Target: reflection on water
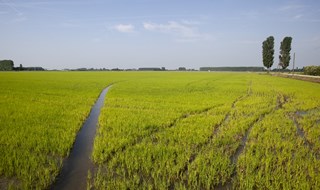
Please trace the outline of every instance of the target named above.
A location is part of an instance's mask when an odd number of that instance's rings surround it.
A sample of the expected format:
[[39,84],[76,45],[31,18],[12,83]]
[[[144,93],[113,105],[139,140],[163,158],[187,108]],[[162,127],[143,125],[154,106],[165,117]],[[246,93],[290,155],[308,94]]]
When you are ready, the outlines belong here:
[[96,127],[98,123],[98,118],[100,114],[101,107],[103,106],[105,97],[110,87],[110,86],[103,90],[95,104],[92,109],[88,117],[77,135],[74,145],[71,151],[69,156],[63,163],[63,167],[59,175],[54,183],[50,189],[55,189],[59,190],[64,189],[72,190],[73,189],[77,190],[86,189],[86,183],[88,170],[93,168],[93,165],[90,159],[90,156],[92,152],[93,143],[96,131]]

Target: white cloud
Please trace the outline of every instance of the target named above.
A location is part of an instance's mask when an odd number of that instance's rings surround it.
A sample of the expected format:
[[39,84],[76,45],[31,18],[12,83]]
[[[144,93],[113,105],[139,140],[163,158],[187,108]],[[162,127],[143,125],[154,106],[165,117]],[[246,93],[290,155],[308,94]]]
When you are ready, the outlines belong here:
[[116,25],[112,28],[118,31],[119,32],[126,33],[130,33],[134,32],[134,26],[131,24],[120,24]]
[[208,34],[204,34],[199,32],[197,28],[195,28],[190,24],[184,23],[186,22],[181,23],[173,21],[169,21],[168,23],[164,24],[159,24],[148,22],[143,23],[143,25],[144,29],[150,31],[159,32],[167,34],[173,35],[177,38],[174,40],[181,42],[190,42],[202,40],[206,40],[211,38],[212,37]]

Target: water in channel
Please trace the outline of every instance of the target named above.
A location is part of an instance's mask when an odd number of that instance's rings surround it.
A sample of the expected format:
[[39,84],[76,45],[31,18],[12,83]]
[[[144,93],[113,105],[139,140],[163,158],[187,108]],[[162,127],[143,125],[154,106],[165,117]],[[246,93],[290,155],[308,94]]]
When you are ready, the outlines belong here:
[[99,97],[96,102],[92,108],[88,117],[77,135],[75,142],[68,158],[63,162],[63,166],[56,180],[49,189],[56,190],[62,190],[66,189],[71,190],[77,190],[86,189],[87,183],[87,177],[88,171],[93,168],[93,164],[90,158],[92,151],[93,143],[95,135],[101,108],[103,106],[105,97],[111,85],[102,91]]

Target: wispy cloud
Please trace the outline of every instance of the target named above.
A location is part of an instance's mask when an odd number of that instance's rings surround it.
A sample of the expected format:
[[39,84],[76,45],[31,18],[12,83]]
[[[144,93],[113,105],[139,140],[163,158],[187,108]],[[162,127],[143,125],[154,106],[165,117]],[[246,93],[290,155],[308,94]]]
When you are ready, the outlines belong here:
[[183,23],[172,21],[167,22],[169,23],[164,24],[160,24],[148,22],[144,22],[143,25],[144,29],[150,31],[163,33],[175,36],[177,38],[174,40],[181,42],[192,42],[202,40],[206,40],[211,38],[210,34],[205,34],[198,31],[198,29],[194,27],[194,26],[185,22],[181,22]]
[[19,16],[22,16],[23,14],[20,10],[16,8],[15,4],[12,2],[4,1],[6,0],[1,0],[2,4],[3,4],[8,7],[13,11]]
[[306,6],[304,5],[294,4],[290,4],[292,5],[286,5],[279,8],[280,11],[293,11],[300,10],[306,8]]
[[13,2],[9,0],[1,0],[0,2],[1,2],[0,4],[13,4],[17,7],[29,7],[41,5],[75,5],[89,5],[93,3],[89,1],[44,1],[40,0],[34,1],[19,1]]
[[126,33],[131,33],[135,31],[135,27],[131,24],[119,24],[117,25],[116,25],[112,27],[113,29],[119,31],[117,32]]
[[6,11],[0,11],[0,15],[11,15],[12,19],[6,20],[6,22],[15,22],[13,23],[19,22],[23,22],[29,19],[27,19],[27,18],[21,10],[17,8],[15,3],[11,1],[0,0],[0,5],[2,5],[8,8]]
[[308,5],[298,4],[288,4],[290,5],[283,6],[278,9],[278,11],[280,14],[280,18],[285,21],[290,22],[305,22],[316,23],[320,21],[319,16],[319,12],[317,7]]

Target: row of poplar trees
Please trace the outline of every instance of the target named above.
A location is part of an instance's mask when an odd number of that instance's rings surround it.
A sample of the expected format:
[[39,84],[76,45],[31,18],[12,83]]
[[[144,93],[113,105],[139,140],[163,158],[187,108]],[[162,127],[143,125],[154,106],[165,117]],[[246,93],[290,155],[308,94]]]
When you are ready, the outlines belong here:
[[[273,36],[269,36],[264,42],[263,40],[262,46],[263,52],[262,50],[263,58],[263,64],[269,71],[272,66],[274,62],[274,38]],[[281,43],[280,47],[279,64],[282,68],[282,69],[286,69],[289,65],[290,59],[291,59],[290,54],[291,49],[292,37],[285,37]]]

